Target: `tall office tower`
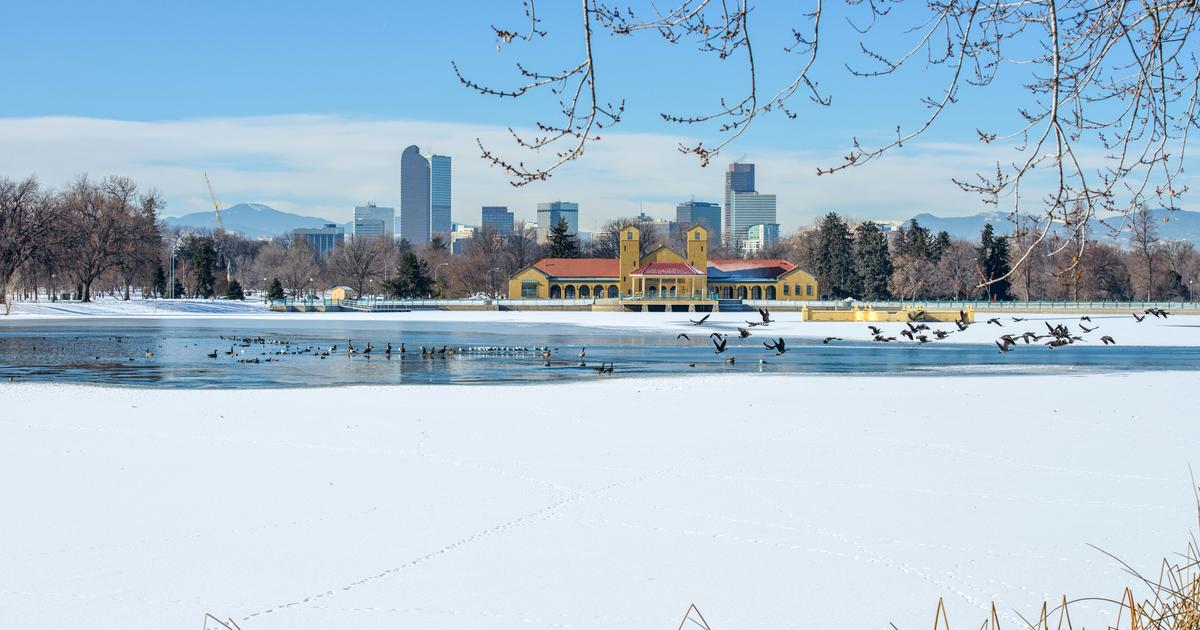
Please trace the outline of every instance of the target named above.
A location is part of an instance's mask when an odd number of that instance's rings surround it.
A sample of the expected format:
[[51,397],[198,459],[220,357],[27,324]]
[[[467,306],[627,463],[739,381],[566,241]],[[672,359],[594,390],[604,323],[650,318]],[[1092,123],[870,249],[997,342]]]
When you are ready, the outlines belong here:
[[431,195],[430,206],[431,210],[430,223],[430,234],[440,234],[444,238],[448,237],[452,229],[451,210],[451,157],[437,154],[429,156],[430,172],[430,187]]
[[344,241],[344,229],[335,224],[326,224],[322,227],[316,228],[300,228],[292,230],[294,238],[306,240],[314,249],[319,257],[326,255]]
[[[431,197],[430,162],[421,155],[418,147],[412,144],[403,151],[401,161],[400,237],[414,245],[419,245],[429,242],[431,234]],[[447,177],[447,202],[449,194],[448,181]]]
[[374,238],[385,236],[390,238],[394,236],[395,212],[394,208],[377,206],[372,203],[365,206],[355,206],[353,215],[352,234],[353,238]]
[[734,162],[728,166],[725,176],[724,219],[722,227],[724,238],[731,239],[735,236],[732,228],[733,222],[731,201],[734,193],[754,192],[756,190],[755,183],[755,164],[741,163]]
[[686,229],[696,225],[702,225],[707,229],[710,243],[722,241],[722,212],[719,204],[708,202],[699,202],[693,200],[679,203],[677,207],[676,224]]
[[539,203],[537,211],[537,242],[545,242],[550,230],[558,224],[560,218],[566,219],[568,227],[568,234],[574,235],[578,233],[578,204],[573,202],[556,201],[548,203]]
[[749,227],[756,224],[776,224],[776,195],[753,192],[731,192],[729,217],[732,225],[725,233],[729,244],[735,247],[740,247],[747,240]]
[[508,210],[506,206],[484,206],[482,209],[482,215],[481,226],[484,228],[491,228],[497,235],[507,235],[512,234],[514,227],[514,214]]

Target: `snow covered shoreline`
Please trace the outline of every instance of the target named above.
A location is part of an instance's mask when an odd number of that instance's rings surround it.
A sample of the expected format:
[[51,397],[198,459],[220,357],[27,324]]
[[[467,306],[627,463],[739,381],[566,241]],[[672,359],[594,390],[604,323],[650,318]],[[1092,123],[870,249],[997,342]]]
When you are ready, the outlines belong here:
[[[1200,402],[1193,372],[1076,377],[946,378],[726,377],[606,381],[513,387],[410,386],[258,391],[150,390],[0,383],[6,411],[0,421],[0,500],[9,516],[0,521],[0,626],[184,628],[208,612],[237,620],[243,628],[675,627],[692,601],[715,627],[929,628],[937,598],[945,596],[954,627],[978,627],[992,598],[1011,619],[1062,595],[1115,597],[1130,580],[1089,542],[1145,570],[1184,545],[1196,520],[1187,467],[1200,465],[1200,434],[1185,410]],[[1112,607],[1088,604],[1071,610],[1075,624],[1107,626]]]
[[[111,319],[115,321],[133,321],[158,318],[175,320],[220,318],[233,320],[331,322],[370,322],[476,324],[492,326],[513,325],[557,325],[612,329],[658,331],[672,335],[697,329],[690,322],[704,314],[565,311],[464,311],[416,310],[406,313],[373,313],[343,312],[285,313],[268,311],[262,303],[215,300],[151,300],[126,302],[107,300],[90,304],[68,303],[16,303],[12,316],[0,317],[0,328],[50,322]],[[1200,311],[1180,311],[1165,319],[1150,317],[1139,323],[1129,314],[1092,314],[1090,323],[1081,321],[1078,313],[1043,313],[1033,314],[976,312],[976,324],[964,332],[953,332],[947,342],[992,344],[1002,334],[1019,335],[1026,330],[1046,334],[1045,325],[1069,324],[1075,332],[1084,336],[1083,344],[1100,345],[1100,336],[1110,335],[1121,345],[1153,346],[1200,345]],[[819,339],[832,336],[865,341],[871,339],[866,323],[801,322],[797,312],[773,312],[775,322],[769,328],[756,330],[777,336]],[[758,318],[755,312],[724,312],[712,314],[701,330],[721,330],[727,332]],[[901,343],[907,341],[897,335],[903,324],[878,324]],[[1098,330],[1091,335],[1074,328],[1080,323]],[[934,326],[950,331],[955,331],[953,324]],[[1002,325],[986,324],[994,316]]]

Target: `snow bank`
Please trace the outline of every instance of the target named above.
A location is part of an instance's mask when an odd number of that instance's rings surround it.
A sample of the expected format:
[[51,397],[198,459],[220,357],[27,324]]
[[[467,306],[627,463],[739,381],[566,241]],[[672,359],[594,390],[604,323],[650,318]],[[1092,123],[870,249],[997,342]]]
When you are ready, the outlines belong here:
[[[735,332],[735,328],[761,319],[756,311],[714,313],[699,329],[690,322],[705,315],[701,313],[652,313],[564,311],[462,311],[416,310],[406,313],[363,313],[359,312],[299,313],[271,312],[261,302],[212,300],[132,300],[127,302],[108,299],[89,304],[73,303],[16,303],[11,317],[0,317],[0,322],[30,318],[125,317],[221,317],[255,319],[291,318],[312,321],[373,321],[463,323],[493,326],[514,325],[562,325],[663,332],[671,335],[694,330]],[[952,323],[930,325],[953,333],[947,342],[992,344],[1002,334],[1018,335],[1026,330],[1047,334],[1046,325],[1068,324],[1074,332],[1085,337],[1084,344],[1100,344],[1100,336],[1111,335],[1120,345],[1200,345],[1200,322],[1195,313],[1171,315],[1167,320],[1150,317],[1139,324],[1131,315],[1100,314],[1090,315],[1091,322],[1081,321],[1079,314],[1032,314],[979,312],[976,325],[959,334]],[[867,341],[872,337],[866,323],[800,322],[800,312],[776,312],[771,315],[775,322],[766,328],[757,328],[752,331],[761,336],[822,339],[830,336]],[[905,325],[898,323],[876,324],[900,343],[911,343],[898,335]],[[988,325],[986,320],[997,317],[1002,325]],[[1098,330],[1084,334],[1079,324]]]
[[148,299],[135,299],[127,301],[111,298],[99,298],[92,302],[14,302],[11,314],[7,317],[0,316],[0,321],[7,319],[36,318],[119,317],[137,316],[141,317],[239,315],[268,313],[266,306],[262,301],[241,301],[188,299],[170,300]]
[[[728,377],[594,382],[514,387],[411,387],[244,391],[138,390],[26,384],[0,384],[5,413],[0,418],[0,626],[160,628],[192,627],[206,611],[236,619],[244,630],[326,628],[674,628],[692,601],[715,628],[928,628],[938,597],[945,597],[954,627],[979,627],[993,598],[1015,627],[1014,608],[1027,616],[1060,595],[1117,597],[1129,579],[1090,542],[1152,573],[1161,557],[1183,547],[1196,521],[1187,467],[1200,465],[1200,436],[1187,409],[1200,403],[1194,372],[1077,377],[937,378]],[[1083,602],[1071,611],[1075,627],[1112,625],[1111,606]]]

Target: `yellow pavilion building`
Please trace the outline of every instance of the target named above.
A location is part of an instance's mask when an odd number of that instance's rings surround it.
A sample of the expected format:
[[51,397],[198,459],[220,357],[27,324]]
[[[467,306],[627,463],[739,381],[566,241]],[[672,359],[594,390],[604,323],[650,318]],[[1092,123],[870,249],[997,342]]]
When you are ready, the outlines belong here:
[[666,301],[675,300],[710,301],[722,299],[789,300],[818,300],[819,292],[815,278],[792,263],[781,259],[707,259],[708,230],[698,224],[685,233],[686,255],[682,255],[665,246],[641,254],[640,230],[632,225],[621,229],[618,259],[584,258],[577,259],[543,258],[510,276],[508,291],[510,299],[535,299],[618,298],[624,300]]

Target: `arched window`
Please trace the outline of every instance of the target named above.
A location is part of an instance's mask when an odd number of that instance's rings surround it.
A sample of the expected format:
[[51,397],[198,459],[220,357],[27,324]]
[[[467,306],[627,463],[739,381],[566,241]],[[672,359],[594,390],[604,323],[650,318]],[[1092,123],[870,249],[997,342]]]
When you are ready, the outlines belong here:
[[674,286],[670,287],[669,294],[672,298],[676,296],[676,288],[677,287]]
[[593,289],[593,294],[596,298],[600,298],[604,297],[604,287],[601,285],[595,285]]
[[762,299],[762,288],[758,286],[754,286],[752,291],[753,299],[758,300]]
[[646,296],[652,298],[656,298],[658,294],[657,286],[650,286],[646,292]]
[[579,298],[587,298],[591,297],[590,291],[590,287],[586,285],[582,285],[579,289]]
[[553,285],[550,289],[549,295],[550,299],[561,299],[561,287],[558,285]]
[[733,299],[733,288],[730,286],[726,286],[724,289],[724,299]]
[[737,295],[738,299],[747,299],[747,292],[746,287],[742,287],[738,287],[737,291]]
[[776,288],[773,286],[767,286],[765,294],[766,299],[771,300],[776,299]]
[[615,298],[619,297],[619,291],[617,285],[609,285],[607,293],[607,297],[611,298]]
[[575,287],[572,285],[567,285],[564,290],[564,299],[575,299]]

